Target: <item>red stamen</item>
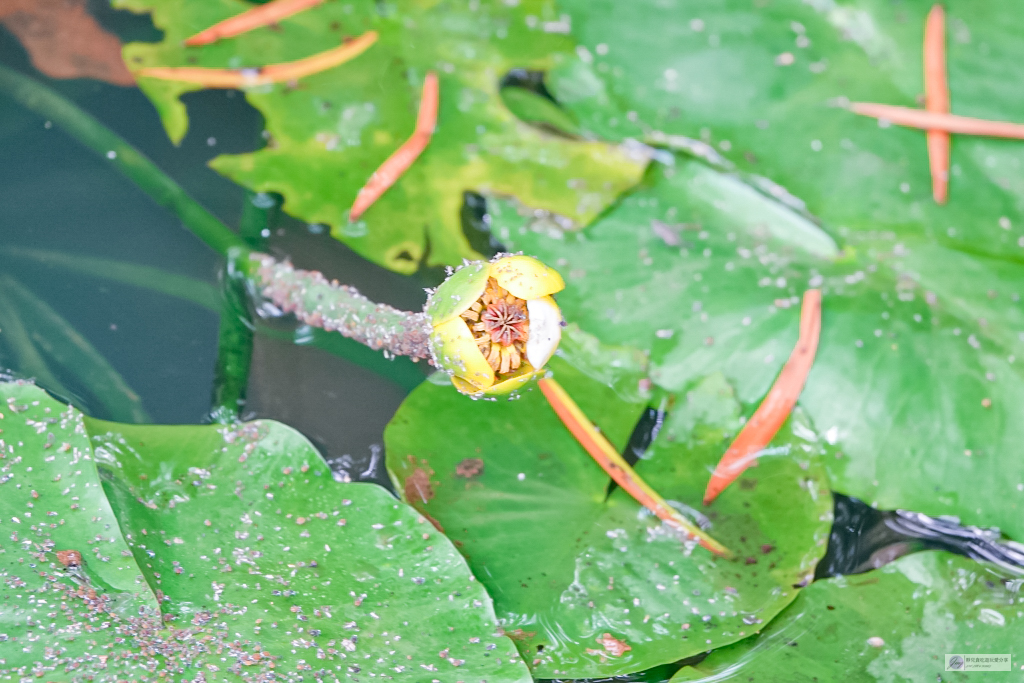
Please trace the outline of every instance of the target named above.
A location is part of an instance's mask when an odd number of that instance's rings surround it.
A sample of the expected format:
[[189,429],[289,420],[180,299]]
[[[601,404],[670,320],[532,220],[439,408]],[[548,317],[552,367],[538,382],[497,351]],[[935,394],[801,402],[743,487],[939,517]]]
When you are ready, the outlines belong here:
[[486,331],[490,334],[492,342],[499,343],[508,346],[521,339],[525,338],[524,327],[528,318],[520,306],[501,300],[488,306],[480,318],[484,322]]

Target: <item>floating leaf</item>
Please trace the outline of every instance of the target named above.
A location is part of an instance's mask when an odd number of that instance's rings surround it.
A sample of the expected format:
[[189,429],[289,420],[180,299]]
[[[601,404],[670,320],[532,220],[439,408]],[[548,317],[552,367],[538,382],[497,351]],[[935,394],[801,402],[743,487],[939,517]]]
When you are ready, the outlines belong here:
[[[651,187],[628,197],[581,236],[554,233],[548,225],[533,225],[508,206],[497,205],[491,221],[494,234],[509,246],[560,266],[568,286],[558,299],[565,317],[607,344],[625,344],[651,351],[651,380],[669,390],[678,392],[709,372],[721,372],[730,380],[748,417],[764,396],[795,343],[799,324],[799,296],[809,287],[820,287],[824,295],[821,342],[800,402],[817,429],[840,450],[826,463],[834,489],[887,509],[908,509],[935,515],[957,515],[969,524],[999,527],[1013,539],[1024,538],[1024,462],[1018,456],[1024,425],[1016,416],[1024,397],[1022,370],[1024,314],[1018,301],[1024,266],[967,254],[925,242],[907,240],[887,249],[864,245],[851,233],[849,256],[825,260],[801,247],[811,241],[776,226],[769,210],[740,212],[746,189],[709,203],[702,178],[719,173],[698,162],[677,160],[676,165],[652,174]],[[751,201],[772,202],[756,193]]]
[[[1020,259],[1024,252],[1024,221],[1020,199],[1024,170],[1019,161],[1023,142],[953,135],[948,205],[933,202],[925,132],[881,125],[845,110],[844,103],[859,101],[917,107],[924,90],[923,44],[925,21],[932,2],[903,5],[865,0],[784,0],[761,5],[742,0],[639,0],[630,4],[608,0],[566,0],[561,3],[589,64],[564,61],[549,77],[547,84],[585,129],[609,139],[650,136],[653,132],[701,139],[745,171],[767,177],[801,199],[836,234],[855,233],[890,248],[898,241],[926,238],[951,247]],[[948,80],[953,114],[1024,123],[1024,91],[1005,86],[1024,59],[1021,26],[1010,2],[946,2]]]
[[993,567],[947,553],[927,552],[908,556],[869,574],[835,578],[811,584],[761,635],[716,651],[697,665],[682,668],[672,679],[672,683],[735,679],[771,683],[788,683],[795,680],[835,680],[839,671],[845,680],[969,680],[963,672],[945,672],[945,653],[968,655],[1011,654],[1011,670],[1019,673],[985,673],[986,679],[1009,681],[1020,675],[1024,624],[1019,608],[1018,581],[999,574]]
[[227,427],[121,425],[84,417],[29,384],[3,384],[3,452],[0,456],[0,527],[3,531],[0,577],[7,583],[0,602],[0,675],[45,676],[47,680],[76,680],[89,676],[125,680],[156,680],[167,675],[248,680],[255,676],[344,678],[361,672],[405,680],[470,678],[504,681],[530,680],[510,641],[496,635],[491,602],[449,542],[416,513],[373,484],[337,484],[318,454],[300,434],[276,422],[260,421]]
[[[563,427],[538,390],[528,390],[518,401],[474,402],[450,388],[426,383],[411,394],[385,432],[388,464],[407,500],[444,530],[464,554],[474,572],[494,598],[500,622],[538,678],[608,677],[650,668],[738,640],[758,630],[792,600],[823,552],[831,514],[831,500],[818,458],[823,449],[803,416],[795,415],[778,439],[777,457],[766,458],[745,483],[726,491],[713,508],[703,509],[700,502],[708,475],[739,425],[739,407],[730,387],[719,375],[695,385],[668,420],[647,459],[636,464],[637,472],[686,515],[711,515],[710,533],[739,556],[731,562],[687,545],[619,488],[606,499],[609,478]],[[621,448],[644,404],[630,403],[556,359],[551,366],[558,380],[616,446]]]
[[[330,225],[334,235],[368,258],[400,272],[414,272],[420,265],[457,264],[464,258],[479,258],[463,234],[458,216],[464,191],[514,196],[524,204],[565,216],[577,226],[586,224],[638,179],[646,161],[612,145],[546,134],[515,118],[500,98],[499,82],[510,69],[547,69],[572,54],[573,41],[551,30],[558,17],[550,0],[463,2],[325,3],[282,21],[277,27],[261,29],[199,48],[181,45],[184,38],[247,7],[236,0],[115,0],[115,5],[139,12],[152,11],[155,24],[166,31],[164,42],[156,44],[131,44],[125,48],[126,61],[133,70],[151,66],[252,67],[297,60],[338,45],[342,39],[377,30],[379,41],[351,62],[291,83],[248,89],[246,99],[266,116],[269,145],[256,153],[219,157],[211,163],[219,171],[251,189],[284,195],[284,210],[308,222]],[[440,109],[436,131],[426,151],[361,219],[351,224],[346,218],[358,192],[374,171],[414,131],[421,81],[433,69],[440,76]],[[201,88],[200,84],[141,77],[139,85],[154,102],[173,141],[181,140],[188,125],[180,94]]]

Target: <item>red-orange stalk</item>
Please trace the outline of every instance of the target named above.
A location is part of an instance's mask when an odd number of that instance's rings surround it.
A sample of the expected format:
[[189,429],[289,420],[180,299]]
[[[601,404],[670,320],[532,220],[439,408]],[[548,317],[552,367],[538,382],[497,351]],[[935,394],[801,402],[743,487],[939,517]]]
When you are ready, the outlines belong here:
[[577,405],[554,379],[545,378],[538,381],[540,389],[562,422],[589,454],[615,482],[641,504],[674,529],[697,541],[703,547],[717,555],[730,558],[731,554],[725,547],[703,531],[666,503],[663,498],[647,485],[607,440],[586,417]]
[[257,28],[275,23],[295,14],[320,4],[325,0],[272,0],[265,4],[259,5],[239,14],[224,20],[186,39],[183,44],[190,46],[205,45],[221,39],[233,37]]
[[821,290],[813,289],[805,292],[802,305],[799,337],[793,352],[763,401],[720,460],[707,486],[704,497],[704,504],[708,505],[749,466],[756,460],[757,454],[767,446],[789,416],[802,390],[814,360],[819,339],[821,324]]
[[349,214],[349,221],[355,221],[396,182],[399,178],[414,162],[425,149],[431,138],[436,124],[439,101],[439,88],[437,76],[434,72],[429,72],[425,77],[415,131],[408,140],[386,159],[359,191]]
[[210,88],[244,88],[294,80],[335,67],[360,55],[378,39],[377,31],[368,32],[338,47],[292,62],[240,69],[227,69],[196,67],[145,67],[138,70],[137,76],[191,82]]
[[939,130],[955,134],[1020,139],[1024,139],[1024,125],[1020,124],[985,120],[950,114],[935,113],[919,109],[891,105],[870,103],[852,103],[849,108],[852,113],[884,120],[896,125],[927,130]]
[[[934,5],[928,15],[925,28],[923,57],[925,92],[925,108],[928,112],[948,114],[950,109],[950,99],[946,73],[944,9],[939,5]],[[948,187],[950,156],[950,134],[942,129],[930,129],[927,133],[927,145],[933,189],[933,199],[940,204],[945,204],[948,196]]]

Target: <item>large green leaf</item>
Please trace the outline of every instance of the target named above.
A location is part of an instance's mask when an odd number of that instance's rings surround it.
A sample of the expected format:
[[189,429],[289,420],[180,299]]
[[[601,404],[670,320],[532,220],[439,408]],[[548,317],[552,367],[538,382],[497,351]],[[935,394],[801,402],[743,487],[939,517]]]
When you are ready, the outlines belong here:
[[[924,132],[895,127],[880,127],[874,120],[853,115],[841,106],[848,101],[880,102],[915,107],[923,90],[922,52],[924,20],[933,0],[893,3],[886,0],[782,0],[760,3],[738,0],[643,0],[627,3],[610,0],[562,0],[589,64],[565,62],[549,79],[549,86],[577,117],[582,127],[610,138],[633,136],[662,141],[665,135],[682,135],[708,142],[741,169],[764,176],[796,195],[837,234],[852,230],[888,244],[915,237],[1020,260],[1024,253],[1024,169],[1019,162],[1022,142],[953,136],[949,204],[941,207],[933,203]],[[1015,3],[1004,0],[956,0],[946,3],[949,84],[954,113],[1006,121],[1024,121],[1024,91],[1005,86],[1015,78],[1012,69],[1024,60],[1024,44],[1018,39],[1024,27]]]
[[[837,680],[866,681],[969,681],[981,676],[987,681],[1019,681],[1024,653],[1024,620],[1020,611],[1019,580],[1004,576],[992,567],[946,553],[930,552],[908,556],[870,574],[830,579],[812,584],[759,636],[714,652],[699,664],[679,670],[672,682],[742,680],[754,683]],[[1011,654],[1012,672],[945,672],[944,654]]]
[[[798,414],[779,437],[777,451],[742,485],[727,491],[710,511],[711,533],[738,555],[733,560],[718,560],[705,550],[688,547],[619,488],[606,499],[609,478],[565,430],[538,390],[531,390],[513,402],[474,402],[448,387],[426,383],[411,394],[385,432],[388,464],[407,500],[439,525],[463,552],[475,574],[493,596],[500,621],[538,678],[607,677],[653,667],[733,642],[757,631],[795,597],[823,552],[831,517],[831,499],[818,457],[824,450],[807,421]],[[699,506],[708,474],[739,425],[739,405],[725,379],[716,374],[694,385],[674,410],[647,458],[636,470],[662,494],[690,515]],[[643,404],[628,401],[559,360],[551,365],[559,381],[616,446],[623,445]],[[632,649],[619,652],[620,641]]]
[[[547,69],[568,57],[575,45],[556,26],[559,19],[550,0],[509,3],[496,0],[359,3],[329,2],[285,20],[273,29],[264,28],[205,47],[183,47],[183,38],[251,6],[237,0],[114,0],[115,6],[153,13],[154,23],[165,31],[163,43],[127,45],[124,55],[131,69],[155,65],[233,68],[296,60],[338,45],[339,39],[376,29],[380,41],[353,61],[298,82],[250,89],[245,96],[266,118],[269,146],[252,154],[217,157],[212,166],[253,190],[282,193],[286,211],[308,222],[330,224],[333,234],[369,259],[401,272],[411,272],[421,264],[455,264],[477,256],[462,233],[459,215],[464,190],[514,196],[526,205],[563,215],[580,226],[588,222],[637,180],[645,162],[614,146],[543,133],[515,118],[499,97],[499,81],[512,68]],[[347,215],[360,186],[413,131],[422,79],[429,69],[440,75],[440,111],[434,139],[409,171],[358,222],[348,223]],[[179,96],[199,85],[140,77],[139,85],[156,105],[173,140],[181,139],[188,121]]]
[[[491,602],[450,543],[415,512],[372,484],[338,484],[306,438],[278,423],[263,421],[228,427],[122,425],[85,418],[29,384],[4,384],[3,452],[0,456],[0,523],[5,531],[0,553],[0,575],[6,583],[0,604],[0,675],[45,676],[45,680],[155,680],[168,675],[243,681],[262,677],[336,679],[372,673],[402,680],[530,680],[510,641],[496,634]],[[85,560],[81,568],[64,569],[57,551],[78,550]]]
[[[852,234],[850,254],[834,260],[817,257],[817,240],[780,222],[768,197],[747,191],[742,184],[724,196],[709,194],[705,187],[723,185],[722,174],[696,161],[683,161],[652,174],[650,186],[627,197],[582,236],[552,233],[549,225],[531,231],[519,214],[507,207],[493,215],[492,230],[509,245],[560,266],[568,284],[558,299],[567,318],[606,343],[627,344],[652,351],[651,377],[665,388],[678,392],[708,372],[721,372],[732,382],[748,416],[762,399],[797,340],[800,292],[813,285],[824,292],[822,333],[817,358],[800,401],[817,429],[840,449],[827,463],[833,488],[884,508],[912,509],[934,515],[958,515],[971,524],[997,526],[1016,539],[1024,538],[1024,461],[1018,456],[1024,428],[1016,413],[1024,400],[1024,383],[1018,359],[1024,355],[1019,333],[1024,324],[1016,293],[1024,276],[1024,266],[975,256],[925,242],[907,240],[888,250],[865,247]],[[762,210],[739,211],[746,201],[762,202]]]

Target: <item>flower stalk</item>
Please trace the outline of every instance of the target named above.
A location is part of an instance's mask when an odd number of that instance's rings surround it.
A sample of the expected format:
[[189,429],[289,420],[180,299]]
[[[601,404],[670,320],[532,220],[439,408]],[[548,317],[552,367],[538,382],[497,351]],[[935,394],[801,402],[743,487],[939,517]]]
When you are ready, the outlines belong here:
[[413,313],[370,301],[353,287],[328,280],[319,272],[296,269],[289,263],[279,261],[266,254],[253,253],[250,258],[252,281],[262,295],[284,313],[292,313],[301,321],[311,326],[337,332],[371,348],[392,356],[405,355],[415,360],[430,358],[429,338],[432,328],[425,313]]

